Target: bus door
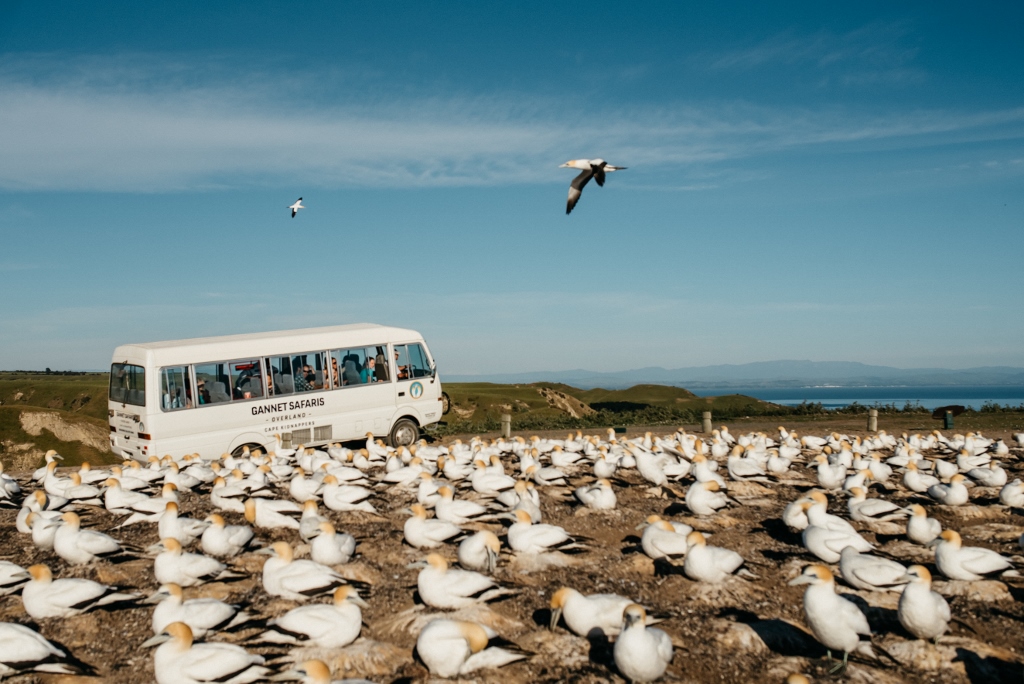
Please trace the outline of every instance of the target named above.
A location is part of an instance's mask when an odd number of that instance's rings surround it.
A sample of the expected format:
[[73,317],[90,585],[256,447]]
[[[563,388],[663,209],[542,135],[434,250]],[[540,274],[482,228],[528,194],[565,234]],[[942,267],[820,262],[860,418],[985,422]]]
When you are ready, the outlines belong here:
[[406,412],[417,416],[421,424],[436,421],[440,411],[440,386],[436,376],[435,368],[424,345],[418,342],[394,345],[392,356],[396,379],[395,388],[395,401],[399,413]]

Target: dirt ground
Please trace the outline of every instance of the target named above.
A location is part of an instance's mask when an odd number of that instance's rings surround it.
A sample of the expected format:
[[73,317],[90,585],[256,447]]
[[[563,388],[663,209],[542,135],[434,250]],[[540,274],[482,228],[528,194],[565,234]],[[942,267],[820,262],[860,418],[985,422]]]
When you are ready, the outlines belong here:
[[[664,681],[697,682],[775,682],[797,671],[825,680],[824,649],[803,629],[802,588],[785,585],[807,564],[816,561],[778,519],[784,506],[813,484],[802,467],[782,484],[730,483],[730,493],[742,503],[705,519],[692,516],[675,493],[651,491],[635,471],[622,473],[625,486],[616,486],[619,508],[609,512],[588,511],[572,504],[571,487],[542,489],[544,519],[588,540],[589,551],[541,568],[504,555],[495,577],[519,593],[480,610],[460,611],[460,616],[486,623],[532,656],[499,670],[476,672],[467,682],[622,682],[613,665],[610,646],[574,636],[563,627],[548,631],[548,601],[557,588],[568,585],[584,593],[617,593],[631,597],[665,618],[659,627],[668,632],[677,647]],[[879,645],[897,661],[853,659],[842,680],[857,682],[1021,682],[1024,669],[1020,651],[1024,634],[1024,581],[936,582],[936,589],[946,594],[955,620],[938,646],[915,641],[899,625],[895,610],[899,594],[862,592],[838,585],[865,609]],[[353,645],[333,652],[298,652],[293,657],[319,656],[331,665],[334,677],[365,677],[375,682],[426,681],[430,675],[411,653],[420,628],[438,612],[419,605],[415,592],[417,570],[405,566],[425,555],[403,543],[404,508],[414,501],[414,491],[380,487],[375,504],[381,515],[325,512],[339,529],[359,539],[357,560],[339,568],[348,577],[369,583],[362,638]],[[70,619],[30,620],[16,595],[0,599],[0,620],[26,623],[91,667],[95,676],[87,679],[42,675],[15,676],[10,682],[153,681],[152,653],[139,647],[150,635],[151,606],[100,610]],[[689,581],[678,567],[653,562],[639,552],[636,526],[655,513],[712,533],[709,543],[739,551],[758,578],[709,586]],[[17,510],[0,509],[0,548],[5,559],[19,564],[48,563],[56,577],[81,576],[150,594],[157,587],[149,558],[71,568],[51,552],[39,551],[13,526]],[[931,515],[962,534],[966,544],[989,547],[1010,556],[1020,554],[1016,539],[1024,530],[1023,512],[998,506],[998,490],[975,488],[969,505],[953,509],[926,503]],[[269,618],[298,604],[268,597],[261,588],[259,570],[265,555],[248,555],[235,564],[250,576],[236,582],[211,584],[185,591],[187,597],[214,596],[244,605],[248,612]],[[854,523],[883,552],[906,563],[928,564],[937,578],[930,551],[904,541],[901,523],[873,529]],[[114,530],[115,518],[103,510],[87,514],[84,525],[107,531],[123,542],[144,548],[157,541],[155,523]],[[205,491],[182,496],[182,513],[199,518],[211,511]],[[259,539],[299,542],[296,531],[258,530]],[[244,644],[259,632],[256,628],[211,637]],[[1024,477],[1022,451],[1014,451],[1007,466],[1015,477]],[[875,494],[909,503],[912,497],[894,487]],[[270,658],[288,658],[287,649],[250,647]],[[846,516],[845,498],[832,496],[830,511]],[[468,526],[504,534],[502,524]],[[572,486],[594,479],[582,468]],[[228,523],[243,523],[240,515],[228,513]],[[441,550],[454,564],[454,546]],[[734,422],[732,432],[750,429]]]

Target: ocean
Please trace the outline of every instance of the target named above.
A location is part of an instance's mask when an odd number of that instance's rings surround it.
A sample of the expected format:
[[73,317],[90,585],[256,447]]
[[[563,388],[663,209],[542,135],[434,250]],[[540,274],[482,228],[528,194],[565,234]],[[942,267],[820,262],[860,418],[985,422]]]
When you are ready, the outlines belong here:
[[911,387],[905,386],[883,387],[827,387],[777,388],[705,388],[693,391],[700,396],[714,396],[726,394],[743,394],[774,403],[791,406],[804,402],[821,404],[826,408],[840,408],[856,402],[867,407],[876,404],[893,404],[901,408],[908,402],[917,403],[929,410],[948,405],[958,405],[979,409],[987,402],[1016,406],[1024,405],[1024,386],[961,386]]

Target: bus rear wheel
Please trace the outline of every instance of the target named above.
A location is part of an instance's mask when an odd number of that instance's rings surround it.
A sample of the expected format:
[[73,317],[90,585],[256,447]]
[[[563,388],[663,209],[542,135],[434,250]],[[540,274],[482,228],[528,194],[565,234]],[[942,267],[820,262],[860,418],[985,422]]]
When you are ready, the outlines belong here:
[[450,397],[446,392],[442,392],[442,415],[445,415],[449,413],[451,406],[451,401]]
[[407,446],[411,446],[419,437],[420,432],[419,427],[416,422],[408,418],[402,418],[397,421],[392,428],[389,435],[389,442],[392,447]]

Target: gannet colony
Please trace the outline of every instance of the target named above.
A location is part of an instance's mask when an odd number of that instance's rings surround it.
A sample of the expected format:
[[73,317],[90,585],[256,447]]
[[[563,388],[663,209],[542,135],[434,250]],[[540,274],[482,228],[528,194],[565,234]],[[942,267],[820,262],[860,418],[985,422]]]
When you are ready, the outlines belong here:
[[36,473],[1,473],[0,679],[58,681],[71,674],[118,682],[384,682],[467,677],[479,681],[862,681],[1020,682],[1024,582],[1018,574],[1024,537],[1024,433],[1004,441],[975,434],[799,435],[789,430],[733,435],[724,427],[710,435],[583,436],[455,441],[393,449],[368,435],[364,447],[287,448],[207,459],[194,455],[102,468],[62,468],[54,451]]

